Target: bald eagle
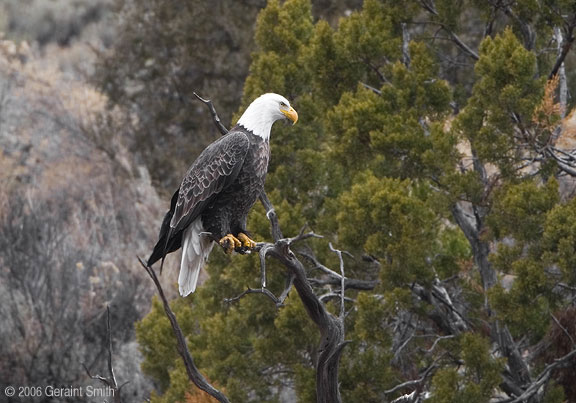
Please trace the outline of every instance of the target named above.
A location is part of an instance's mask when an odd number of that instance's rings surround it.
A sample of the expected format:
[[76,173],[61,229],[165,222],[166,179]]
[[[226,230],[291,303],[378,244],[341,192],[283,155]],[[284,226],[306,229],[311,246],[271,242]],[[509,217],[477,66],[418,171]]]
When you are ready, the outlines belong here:
[[159,238],[147,263],[149,267],[170,253],[182,248],[181,266],[178,280],[180,295],[186,296],[195,291],[199,274],[216,242],[228,253],[235,251],[243,253],[255,247],[255,243],[249,236],[246,228],[248,212],[263,191],[270,153],[269,140],[272,124],[279,119],[289,119],[295,124],[299,116],[285,97],[268,92],[254,100],[245,111],[234,128],[204,149],[189,169],[180,186],[171,199],[170,210],[166,213],[160,229]]

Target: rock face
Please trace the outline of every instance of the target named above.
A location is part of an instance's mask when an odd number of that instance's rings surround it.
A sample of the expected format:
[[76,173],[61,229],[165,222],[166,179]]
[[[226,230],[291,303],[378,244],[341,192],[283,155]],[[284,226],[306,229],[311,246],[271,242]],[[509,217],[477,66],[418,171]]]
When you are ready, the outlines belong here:
[[[89,64],[93,55],[85,45],[77,44],[68,48],[54,47],[42,57],[39,47],[6,40],[0,42],[0,209],[0,294],[1,340],[0,385],[44,385],[101,386],[98,382],[89,379],[81,365],[86,364],[92,374],[108,375],[106,363],[106,306],[110,306],[116,376],[119,384],[129,381],[122,391],[133,401],[143,401],[152,387],[140,371],[140,356],[136,347],[133,326],[148,310],[153,291],[152,284],[135,259],[136,255],[147,257],[166,207],[153,188],[147,168],[136,162],[123,143],[121,123],[112,111],[106,110],[107,98],[86,82],[79,70],[69,69],[76,62]],[[163,279],[167,289],[174,293],[176,262],[168,262]]]

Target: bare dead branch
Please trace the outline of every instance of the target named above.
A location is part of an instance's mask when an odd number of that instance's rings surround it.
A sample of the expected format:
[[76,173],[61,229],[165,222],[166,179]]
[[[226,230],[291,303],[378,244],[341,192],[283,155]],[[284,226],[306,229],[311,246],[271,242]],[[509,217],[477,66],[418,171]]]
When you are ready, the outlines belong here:
[[541,387],[547,383],[551,375],[551,372],[562,365],[567,361],[576,356],[576,348],[564,356],[557,359],[552,363],[548,365],[542,370],[540,374],[535,381],[531,383],[529,387],[519,396],[513,399],[500,400],[499,403],[520,403],[528,401],[532,397],[537,394]]
[[410,67],[410,63],[411,61],[409,44],[410,42],[410,35],[405,23],[401,23],[402,33],[402,51],[403,61],[404,65],[408,68]]
[[154,270],[143,262],[139,257],[137,257],[139,262],[146,271],[154,283],[163,304],[164,309],[172,328],[177,341],[177,349],[183,360],[189,379],[199,388],[222,403],[229,403],[228,399],[225,395],[210,384],[199,371],[194,362],[193,358],[189,352],[186,340],[174,314],[170,306]]
[[[532,50],[535,44],[536,34],[534,30],[527,21],[517,15],[513,10],[510,5],[504,5],[503,10],[505,14],[518,24],[524,38],[524,45],[527,50]],[[504,2],[500,3],[503,4]]]
[[110,376],[112,386],[116,391],[118,388],[112,363],[112,338],[111,334],[110,313],[110,309],[107,305],[107,322],[108,344],[108,368]]
[[573,14],[570,22],[566,26],[566,35],[562,42],[561,46],[561,50],[559,53],[555,63],[548,77],[549,80],[553,78],[558,72],[571,49],[573,43],[575,39],[574,32],[575,27],[576,29],[576,13]]
[[419,379],[407,381],[398,385],[397,385],[390,389],[384,391],[384,394],[391,394],[399,390],[407,387],[411,387],[419,385],[423,383],[431,372],[437,365],[437,363],[441,357],[443,356],[439,357],[427,368]]
[[447,335],[445,336],[441,336],[437,337],[433,344],[430,348],[425,351],[426,354],[428,354],[432,353],[435,348],[440,341],[443,340],[450,339],[455,337],[455,335]]
[[367,89],[372,91],[373,92],[378,95],[382,95],[382,92],[374,87],[367,84],[363,82],[360,82],[361,85]]
[[[472,48],[462,41],[460,37],[444,24],[438,21],[434,21],[430,23],[432,23],[439,26],[444,31],[448,34],[454,43],[470,57],[475,60],[479,60],[479,55]],[[433,4],[431,4],[424,0],[421,0],[420,3],[424,9],[437,18],[439,15]]]
[[[294,238],[284,239],[275,239],[275,244],[266,244],[266,254],[275,258],[284,265],[293,280],[293,284],[310,318],[317,326],[321,335],[316,366],[316,386],[318,403],[337,403],[341,402],[338,379],[338,372],[339,362],[343,348],[348,342],[344,340],[344,325],[343,320],[337,318],[329,312],[324,304],[314,292],[310,283],[307,278],[306,271],[303,265],[290,249],[291,243],[305,235],[301,231],[300,235]],[[260,197],[268,212],[274,209],[267,197]],[[274,215],[277,221],[271,223],[273,232],[281,233],[277,219]],[[261,263],[265,264],[265,260],[261,259]]]
[[[296,252],[308,260],[313,264],[315,269],[318,269],[332,277],[339,280],[341,277],[341,275],[327,267],[317,260],[315,256],[312,254],[306,251],[301,250]],[[330,284],[332,283],[328,283],[326,284]]]
[[217,128],[222,135],[226,135],[228,133],[228,129],[222,124],[220,119],[211,100],[202,98],[195,92],[194,91],[194,96],[208,107],[209,109],[214,123]]
[[[344,278],[344,289],[347,290],[372,291],[379,283],[379,280],[361,280],[348,278]],[[315,278],[309,278],[308,280],[312,285],[316,286],[337,285],[335,286],[341,285],[341,279],[333,278],[327,278],[323,279]]]
[[411,393],[403,395],[390,402],[391,403],[410,403],[419,402],[419,400],[417,400],[418,396],[419,395],[415,392],[417,391],[412,391]]
[[324,237],[322,235],[316,234],[313,232],[304,233],[301,230],[300,234],[292,238],[288,238],[288,243],[291,245],[297,242],[308,239],[313,238],[323,239],[322,238]]
[[92,375],[87,367],[84,363],[82,364],[88,376],[92,379],[98,380],[105,385],[113,390],[114,403],[122,403],[121,392],[122,387],[129,383],[129,381],[125,382],[119,388],[117,383],[113,367],[112,354],[112,338],[111,333],[110,314],[110,310],[109,306],[106,307],[107,313],[107,334],[108,338],[107,349],[107,362],[109,377],[104,377],[100,375]]
[[259,255],[261,271],[261,284],[262,288],[266,288],[266,265],[265,260],[269,250],[272,248],[272,244],[266,243],[264,243],[257,246],[258,249],[259,247]]
[[345,282],[344,263],[342,255],[342,251],[334,248],[331,242],[329,244],[329,248],[338,255],[340,264],[341,284],[340,292],[341,296],[341,301],[340,320],[343,321],[345,316]]
[[576,166],[574,167],[567,161],[557,156],[553,149],[549,147],[546,147],[544,151],[547,155],[552,157],[556,162],[559,169],[563,171],[569,175],[575,177],[576,175]]
[[235,302],[239,300],[243,297],[248,294],[262,294],[266,296],[272,300],[275,304],[277,308],[283,306],[282,301],[278,298],[269,290],[265,288],[259,289],[253,289],[249,287],[236,297],[228,298],[224,300],[226,303],[230,303]]
[[[313,254],[308,251],[302,250],[295,251],[307,260],[312,264],[314,269],[318,269],[329,276],[328,278],[310,278],[308,279],[311,284],[316,286],[335,285],[341,285],[342,276],[319,262]],[[344,277],[344,290],[351,289],[369,291],[374,289],[379,284],[379,280],[363,280]],[[342,251],[343,254],[349,254],[348,252]]]
[[269,220],[271,224],[271,233],[272,237],[275,242],[283,238],[282,232],[279,225],[279,221],[274,208],[265,191],[263,191],[260,196],[260,200],[262,204],[266,210],[266,215]]
[[354,302],[356,301],[352,298],[344,296],[342,296],[342,293],[338,292],[330,292],[320,296],[319,299],[323,302],[327,301],[327,300],[339,298],[337,299],[343,299],[346,301],[350,302]]
[[[562,120],[565,117],[567,109],[568,88],[567,83],[566,71],[564,62],[562,62],[558,69],[559,82],[558,83],[559,96],[560,110],[560,116]],[[563,51],[563,47],[564,41],[561,29],[558,27],[554,27],[554,36],[557,44],[558,52],[558,57],[561,57]]]
[[559,321],[552,312],[550,315],[555,323],[563,332],[568,338],[570,341],[573,347],[576,348],[576,344],[573,338],[568,331]]

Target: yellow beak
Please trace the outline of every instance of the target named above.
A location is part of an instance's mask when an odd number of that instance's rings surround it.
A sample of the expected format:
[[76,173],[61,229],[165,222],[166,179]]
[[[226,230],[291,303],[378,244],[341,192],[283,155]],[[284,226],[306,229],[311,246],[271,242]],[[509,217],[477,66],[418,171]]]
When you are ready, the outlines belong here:
[[295,109],[291,107],[287,110],[286,110],[281,109],[281,112],[289,119],[295,124],[297,122],[298,118],[298,114],[295,110]]

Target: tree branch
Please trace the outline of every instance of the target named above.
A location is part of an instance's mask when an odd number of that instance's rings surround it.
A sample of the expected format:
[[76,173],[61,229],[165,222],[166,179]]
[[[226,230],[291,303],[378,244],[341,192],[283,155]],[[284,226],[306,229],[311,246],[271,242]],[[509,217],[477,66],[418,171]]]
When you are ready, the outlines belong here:
[[222,124],[220,119],[211,100],[202,98],[195,92],[194,91],[194,96],[208,107],[209,109],[214,123],[217,128],[222,135],[226,135],[228,133],[228,129]]
[[248,294],[262,294],[266,296],[272,300],[275,304],[277,308],[283,306],[283,301],[276,297],[271,291],[266,288],[258,289],[253,289],[249,287],[247,289],[237,296],[235,297],[225,299],[224,302],[229,303],[235,302],[239,300],[243,297]]
[[195,365],[194,361],[189,351],[185,337],[170,306],[154,270],[146,264],[138,257],[139,262],[146,271],[154,283],[163,304],[164,309],[172,328],[177,341],[177,349],[183,360],[189,379],[199,388],[222,403],[229,403],[228,399],[225,395],[210,384],[199,371]]
[[[461,40],[462,39],[443,23],[438,21],[431,22],[437,25],[443,29],[451,38],[453,42],[469,56],[476,61],[479,60],[479,56],[477,52],[476,52],[465,43]],[[429,4],[426,0],[421,0],[420,3],[424,9],[436,17],[439,17],[439,15],[433,4]]]
[[[295,253],[297,253],[309,261],[314,267],[314,269],[318,269],[329,276],[326,278],[308,278],[309,282],[314,286],[337,285],[342,285],[342,276],[336,272],[327,267],[317,260],[315,256],[307,251],[299,250]],[[351,289],[369,291],[374,289],[379,284],[379,280],[363,280],[344,277],[344,290]],[[346,253],[343,250],[342,253]]]
[[343,321],[331,314],[313,290],[307,279],[305,268],[290,249],[289,242],[282,238],[266,251],[267,253],[277,259],[294,277],[294,286],[309,316],[317,326],[321,335],[318,358],[316,365],[316,382],[317,398],[319,403],[336,403],[341,402],[338,380],[338,371],[339,361],[343,348],[347,343],[344,339],[344,326]]
[[574,35],[574,30],[576,27],[576,12],[572,17],[571,22],[567,24],[567,34],[561,45],[561,50],[551,71],[548,77],[548,80],[552,79],[556,75],[563,64],[565,59],[570,51],[575,38]]
[[436,368],[436,364],[440,357],[434,361],[424,372],[422,376],[419,379],[407,381],[398,385],[397,385],[390,389],[384,391],[384,394],[391,394],[397,391],[402,388],[415,386],[420,384],[425,381],[425,380],[433,369]]
[[401,23],[402,33],[402,51],[403,63],[408,69],[410,66],[411,60],[409,44],[410,44],[410,34],[406,26],[406,23]]
[[[350,289],[364,291],[371,291],[379,284],[379,280],[361,280],[348,278],[344,278],[344,289],[346,290]],[[310,283],[315,286],[336,285],[336,286],[341,285],[341,279],[333,278],[327,278],[323,279],[315,278],[308,278]]]
[[[559,96],[560,110],[560,116],[562,120],[565,116],[567,111],[567,104],[568,92],[566,72],[565,65],[563,61],[558,69],[559,82],[558,83]],[[558,57],[561,57],[563,50],[563,46],[564,42],[562,32],[559,27],[554,27],[554,36],[557,44],[558,52]]]
[[88,368],[84,363],[82,364],[88,376],[92,379],[98,380],[108,387],[112,389],[115,403],[122,403],[121,392],[122,387],[129,383],[129,381],[125,382],[119,388],[118,386],[113,368],[112,357],[112,341],[110,319],[110,311],[109,306],[106,307],[107,313],[107,334],[108,338],[107,349],[107,361],[109,377],[104,377],[100,375],[91,375],[91,374]]
[[266,215],[270,222],[271,226],[271,233],[272,237],[275,242],[283,238],[282,232],[280,228],[278,217],[272,204],[264,190],[259,197],[262,204],[266,210]]
[[333,247],[331,241],[329,244],[329,248],[338,255],[340,264],[341,284],[340,282],[341,287],[340,290],[341,298],[340,319],[343,323],[345,316],[345,282],[344,263],[342,253],[343,252]]
[[545,367],[535,381],[531,383],[529,387],[519,396],[513,399],[500,400],[499,403],[520,403],[528,401],[531,397],[538,393],[541,387],[547,383],[551,375],[551,371],[559,367],[567,361],[576,356],[576,348],[570,352],[562,357],[557,359],[552,363]]

